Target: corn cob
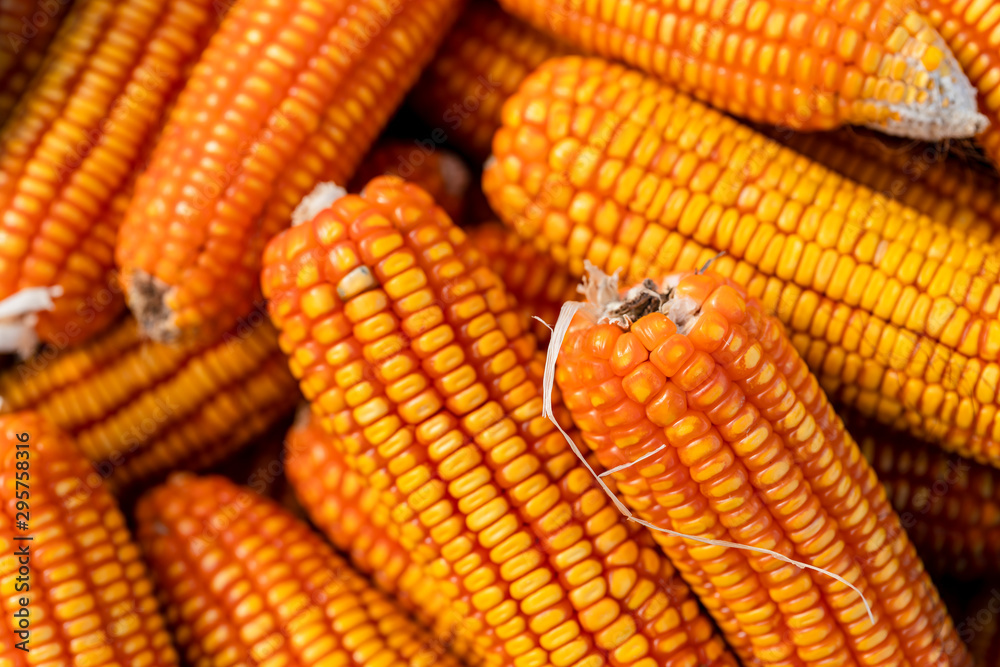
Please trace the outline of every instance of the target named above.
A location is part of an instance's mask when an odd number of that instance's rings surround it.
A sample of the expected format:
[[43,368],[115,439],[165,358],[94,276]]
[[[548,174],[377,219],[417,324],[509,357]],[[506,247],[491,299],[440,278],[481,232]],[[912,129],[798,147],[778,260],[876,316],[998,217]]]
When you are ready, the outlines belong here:
[[417,84],[408,103],[429,126],[442,129],[450,142],[479,163],[488,158],[493,134],[500,125],[500,110],[507,97],[515,92],[522,79],[548,58],[569,53],[572,49],[527,25],[487,0],[471,0]]
[[414,183],[426,190],[453,220],[463,220],[466,200],[472,178],[469,169],[457,155],[445,149],[439,148],[435,142],[423,138],[414,141],[388,140],[379,143],[365,158],[348,186],[349,192],[359,192],[367,182],[380,175],[394,175]]
[[274,238],[265,252],[262,284],[292,370],[325,429],[336,435],[348,465],[392,497],[402,545],[417,563],[432,563],[451,585],[450,597],[471,602],[466,625],[478,657],[488,664],[581,664],[680,665],[735,664],[671,567],[664,584],[666,562],[639,560],[618,517],[584,470],[575,466],[558,474],[543,462],[552,448],[564,448],[551,424],[540,416],[541,397],[527,367],[537,350],[533,337],[525,332],[496,276],[475,260],[482,257],[421,189],[390,176],[368,183],[362,196],[340,197],[327,209],[336,192],[321,187],[304,201],[296,219],[310,220]]
[[797,152],[887,197],[893,198],[939,222],[946,222],[951,228],[961,230],[971,238],[995,240],[1000,236],[1000,184],[996,177],[949,156],[947,146],[905,142],[854,128],[828,133],[799,133],[778,129],[765,130],[766,134]]
[[[114,498],[106,490],[89,487],[85,481],[92,471],[69,437],[39,415],[27,412],[0,416],[1,461],[0,466],[0,577],[4,620],[0,634],[0,666],[19,667],[30,665],[66,665],[109,666],[174,665],[179,664],[153,596],[152,583]],[[19,623],[27,610],[26,624]]]
[[927,17],[928,21],[942,36],[956,57],[968,78],[978,91],[979,108],[991,124],[978,136],[978,140],[987,155],[996,167],[1000,167],[1000,54],[996,49],[997,30],[1000,25],[1000,14],[991,2],[980,0],[918,0],[920,9]]
[[[113,262],[113,245],[139,166],[162,123],[161,116],[176,96],[187,73],[216,25],[212,0],[88,0],[75,7],[51,47],[51,53],[0,136],[0,211],[0,299],[28,298],[32,305],[21,317],[0,316],[14,326],[0,334],[0,349],[29,348],[34,337],[63,346],[83,340],[111,324],[125,307]],[[52,304],[43,290],[57,297]]]
[[546,254],[523,242],[515,233],[495,222],[489,222],[472,227],[467,230],[471,243],[483,254],[486,263],[499,277],[508,291],[516,299],[516,307],[523,320],[523,328],[531,330],[541,345],[547,344],[550,332],[549,327],[533,318],[538,317],[550,326],[556,322],[562,302],[577,299],[577,282],[564,268],[555,262]]
[[1000,349],[999,288],[1000,255],[995,247],[962,234],[847,180],[641,74],[601,60],[569,57],[543,64],[505,105],[504,125],[494,138],[495,161],[484,173],[483,187],[494,210],[522,236],[581,276],[585,258],[607,273],[624,268],[623,280],[633,283],[671,271],[698,269],[723,250],[711,268],[743,286],[790,329],[793,342],[832,396],[863,413],[985,463],[1000,464],[1000,405],[996,393]]
[[849,423],[863,454],[877,474],[911,539],[931,571],[967,578],[1000,571],[1000,471],[953,455],[947,455],[938,448],[892,434],[875,426]]
[[[843,578],[815,577],[766,553],[692,545],[687,552],[714,575],[718,594],[739,612],[736,620],[752,639],[758,660],[779,663],[958,665],[970,662],[943,605],[872,471],[779,325],[730,281],[714,274],[673,274],[619,295],[617,280],[593,270],[590,275],[584,312],[571,319],[564,341],[553,339],[557,381],[575,422],[605,468],[617,468],[616,479],[638,515],[649,524],[690,535],[771,550]],[[843,584],[850,582],[871,606],[868,617],[862,598]]]
[[401,543],[397,525],[392,522],[394,505],[386,504],[382,491],[370,485],[364,477],[349,467],[333,440],[305,410],[287,438],[287,446],[289,454],[287,472],[292,485],[314,524],[344,553],[348,554],[353,565],[376,582],[381,589],[392,595],[427,627],[432,628],[435,637],[465,659],[466,664],[476,664],[467,623],[468,608],[454,606],[454,586],[438,578],[432,566],[414,561]]
[[258,287],[261,251],[268,239],[287,225],[293,208],[321,177],[344,185],[460,10],[460,0],[330,0],[277,3],[270,0],[241,0],[230,10],[182,94],[126,214],[116,249],[130,307],[148,336],[161,341],[209,338],[228,328],[251,309]]
[[46,49],[66,11],[71,0],[53,0],[42,3],[35,0],[0,0],[0,33],[3,37],[3,43],[0,49],[0,127],[4,123],[42,62]]
[[137,506],[138,536],[166,601],[167,618],[189,663],[196,666],[240,664],[294,665],[423,666],[457,666],[456,660],[431,642],[413,621],[358,574],[302,522],[273,502],[220,477],[197,478],[182,472],[142,498]]
[[82,346],[51,354],[47,350],[0,375],[0,396],[6,411],[29,409],[38,411],[74,437],[82,451],[95,465],[98,476],[117,490],[155,477],[176,467],[199,468],[214,464],[262,432],[293,407],[296,400],[295,386],[277,344],[275,330],[260,312],[258,321],[250,321],[230,335],[210,345],[169,346],[142,340],[135,321],[130,318]]
[[754,3],[738,0],[684,4],[661,2],[618,5],[577,0],[501,0],[501,6],[537,27],[571,43],[584,52],[621,60],[723,110],[750,120],[808,130],[831,129],[844,124],[866,125],[893,134],[929,140],[972,136],[985,128],[988,120],[976,110],[975,91],[942,38],[909,0],[844,1],[833,5],[784,2]]

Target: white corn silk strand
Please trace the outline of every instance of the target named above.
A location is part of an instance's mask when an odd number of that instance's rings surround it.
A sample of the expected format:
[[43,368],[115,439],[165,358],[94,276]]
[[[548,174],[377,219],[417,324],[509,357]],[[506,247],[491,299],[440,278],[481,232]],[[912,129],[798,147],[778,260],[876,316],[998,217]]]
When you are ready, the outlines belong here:
[[875,622],[870,604],[858,588],[840,576],[825,569],[792,559],[772,550],[726,541],[685,534],[658,526],[636,517],[628,509],[617,497],[603,480],[604,476],[623,470],[664,449],[666,445],[632,462],[615,468],[599,475],[595,472],[574,441],[558,422],[553,412],[552,396],[555,379],[555,367],[557,357],[574,316],[579,312],[583,312],[593,321],[598,322],[594,306],[585,302],[566,302],[562,306],[554,327],[548,325],[552,332],[546,353],[546,358],[543,379],[543,398],[542,415],[553,423],[565,439],[572,450],[623,515],[629,520],[645,526],[650,529],[684,539],[722,547],[739,549],[766,554],[802,569],[809,569],[825,575],[852,589],[861,598],[872,626]]

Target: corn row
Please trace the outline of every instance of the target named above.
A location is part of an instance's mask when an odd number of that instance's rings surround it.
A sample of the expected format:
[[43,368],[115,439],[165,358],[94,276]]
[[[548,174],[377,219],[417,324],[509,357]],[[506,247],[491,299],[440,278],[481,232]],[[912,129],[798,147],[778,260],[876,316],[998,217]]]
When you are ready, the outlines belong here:
[[484,624],[481,613],[473,611],[470,595],[456,601],[457,587],[439,576],[431,563],[417,563],[400,543],[399,526],[392,520],[395,506],[386,502],[381,491],[370,485],[364,477],[349,467],[331,436],[320,427],[317,419],[300,414],[300,422],[290,431],[288,439],[289,456],[287,472],[293,487],[313,523],[343,552],[348,554],[353,565],[376,582],[381,589],[394,596],[400,604],[424,623],[443,644],[447,645],[469,665],[479,663],[472,648],[475,638],[469,634],[470,624],[466,619],[473,614],[477,625]]
[[524,332],[497,277],[468,259],[480,256],[423,191],[388,176],[367,184],[362,195],[323,200],[323,190],[309,197],[308,212],[320,212],[309,222],[281,234],[267,248],[262,284],[292,369],[324,428],[336,435],[348,465],[394,496],[402,542],[417,562],[433,562],[472,602],[487,624],[481,628],[469,617],[478,655],[486,664],[537,663],[569,666],[585,659],[596,664],[734,664],[678,578],[666,589],[651,577],[663,572],[640,561],[608,499],[591,493],[577,512],[571,498],[592,489],[592,480],[579,467],[561,478],[542,463],[543,453],[558,445],[560,436],[540,414],[541,396],[526,367],[535,354],[535,339]]
[[897,0],[845,1],[832,6],[784,2],[760,3],[732,0],[698,4],[646,3],[619,6],[613,3],[586,3],[581,0],[501,0],[501,6],[535,26],[571,43],[582,51],[623,61],[726,112],[755,121],[807,130],[830,129],[846,124],[867,125],[888,133],[930,140],[972,136],[986,127],[987,119],[976,111],[975,91],[943,39],[910,2]]
[[856,435],[862,452],[877,474],[910,537],[930,570],[968,578],[1000,571],[1000,471],[941,451],[937,448],[893,434],[872,425],[851,425],[851,432]]
[[1000,16],[991,3],[980,0],[919,0],[918,5],[929,21],[943,37],[961,65],[965,73],[978,92],[979,109],[991,123],[978,137],[978,141],[995,166],[1000,167],[1000,77],[1000,59],[996,47],[996,32],[1000,23]]
[[30,82],[33,75],[40,67],[48,45],[67,11],[70,0],[53,0],[43,3],[32,0],[0,0],[0,34],[4,37],[0,55],[0,127],[4,123]]
[[394,175],[414,183],[426,190],[453,220],[459,221],[463,219],[466,206],[466,200],[472,179],[469,169],[458,156],[426,139],[418,139],[413,141],[387,140],[380,142],[364,159],[348,186],[349,192],[358,192],[372,179],[381,175]]
[[161,341],[208,339],[232,326],[251,309],[258,287],[261,249],[270,237],[288,225],[293,208],[321,177],[344,185],[460,10],[458,0],[331,0],[276,3],[265,0],[241,0],[227,13],[217,35],[194,70],[129,205],[116,248],[130,307],[148,336]]
[[394,666],[458,666],[456,660],[434,644],[410,618],[348,565],[305,524],[271,501],[220,477],[197,478],[189,474],[178,474],[143,497],[137,508],[140,539],[166,601],[167,617],[190,665],[252,664]]
[[996,177],[949,156],[948,146],[899,141],[871,132],[852,128],[829,133],[796,133],[781,129],[763,130],[766,134],[797,152],[873,190],[883,196],[893,198],[939,222],[945,222],[954,229],[961,230],[971,238],[995,241],[1000,233],[1000,184]]
[[174,665],[179,663],[159,612],[147,572],[114,498],[104,489],[90,487],[86,481],[92,470],[68,436],[39,415],[27,412],[0,416],[0,499],[0,580],[3,584],[0,665],[15,667],[31,665],[87,665],[91,667]]
[[845,179],[641,74],[600,60],[568,57],[551,61],[534,73],[505,107],[504,125],[494,141],[495,161],[484,173],[484,190],[503,221],[580,276],[585,258],[609,274],[620,268],[629,283],[676,270],[700,269],[715,258],[710,268],[742,285],[789,328],[794,344],[832,396],[863,413],[980,461],[1000,465],[1000,413],[996,389],[1000,371],[1000,281],[1000,256],[995,247],[934,221]]
[[[720,596],[732,605],[761,662],[771,664],[893,664],[950,665],[969,664],[968,657],[933,586],[872,471],[775,319],[726,279],[714,274],[675,274],[619,296],[616,281],[596,271],[590,275],[589,315],[574,318],[557,359],[556,378],[576,423],[606,469],[631,463],[616,475],[623,494],[636,496],[631,506],[649,523],[687,534],[768,549],[835,574],[854,585],[856,592],[834,578],[812,573],[763,553],[689,543],[689,553],[713,575]],[[859,593],[869,602],[870,619]]]
[[578,300],[577,280],[571,277],[567,271],[546,254],[525,243],[516,234],[497,223],[491,222],[474,226],[467,230],[471,243],[483,254],[485,262],[500,278],[507,290],[516,300],[517,308],[523,319],[522,327],[531,330],[541,345],[548,344],[550,327],[556,322],[562,302]]
[[493,134],[500,125],[500,113],[503,102],[516,91],[523,78],[548,58],[569,53],[572,49],[505,12],[488,0],[471,0],[416,85],[408,103],[427,124],[444,131],[449,141],[479,164],[489,156]]
[[99,485],[107,480],[116,490],[148,480],[177,467],[202,468],[221,460],[290,412],[296,401],[295,383],[278,348],[276,332],[260,313],[257,320],[251,320],[212,345],[169,346],[142,340],[134,319],[127,319],[86,344],[56,353],[47,350],[0,375],[0,394],[4,411],[28,409],[38,411],[74,437],[81,450],[94,463]]
[[5,347],[26,347],[25,338],[35,334],[42,340],[63,346],[82,341],[111,324],[125,307],[113,262],[113,246],[137,172],[161,126],[166,109],[172,104],[190,69],[216,26],[213,0],[85,0],[71,10],[64,29],[58,33],[43,66],[0,135],[0,208],[5,212],[0,225],[0,300],[34,288],[57,288],[53,305],[40,301],[21,323],[25,330],[19,341],[8,341]]

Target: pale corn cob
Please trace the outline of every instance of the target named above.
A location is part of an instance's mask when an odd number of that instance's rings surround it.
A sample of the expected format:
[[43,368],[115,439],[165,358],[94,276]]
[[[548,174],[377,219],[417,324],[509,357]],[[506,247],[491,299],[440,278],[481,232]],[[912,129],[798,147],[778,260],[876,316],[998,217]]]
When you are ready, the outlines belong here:
[[623,279],[631,282],[677,270],[700,269],[722,251],[711,268],[732,278],[789,327],[793,342],[830,394],[861,412],[987,464],[1000,465],[1000,316],[1000,255],[995,247],[893,202],[876,199],[871,191],[837,175],[644,75],[601,60],[570,57],[549,61],[534,73],[504,108],[504,125],[494,138],[495,161],[484,172],[484,189],[498,216],[580,276],[586,258],[608,273],[624,268]]

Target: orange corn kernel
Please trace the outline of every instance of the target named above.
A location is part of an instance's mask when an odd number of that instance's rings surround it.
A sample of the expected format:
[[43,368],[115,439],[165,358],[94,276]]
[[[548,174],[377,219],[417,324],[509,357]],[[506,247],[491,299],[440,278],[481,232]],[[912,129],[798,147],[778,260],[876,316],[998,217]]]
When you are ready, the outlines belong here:
[[482,612],[482,626],[470,615],[470,633],[484,638],[473,647],[475,658],[497,665],[528,663],[571,665],[586,659],[601,663],[608,657],[623,664],[735,664],[667,561],[641,556],[622,520],[541,413],[541,394],[531,370],[537,348],[498,278],[483,263],[482,256],[422,190],[391,176],[369,182],[361,196],[341,196],[322,188],[304,201],[303,224],[281,234],[268,245],[261,282],[294,375],[347,464],[385,493],[395,508],[401,542],[416,562],[433,564],[459,587],[455,600],[470,596],[471,611]]
[[[75,4],[52,44],[45,61],[0,134],[0,301],[11,303],[47,289],[54,298],[33,299],[21,315],[0,317],[2,325],[19,324],[19,337],[0,336],[0,351],[31,348],[37,339],[63,347],[86,339],[113,323],[125,305],[112,257],[115,239],[138,172],[190,70],[217,25],[213,0],[86,0]],[[66,2],[56,1],[33,4],[36,16]]]
[[89,483],[94,471],[70,437],[37,413],[23,412],[0,416],[0,579],[4,592],[0,606],[4,616],[0,630],[0,666],[21,667],[32,665],[86,665],[96,667],[131,665],[175,666],[179,663],[155,599],[150,577],[115,499],[107,490]]
[[261,312],[214,344],[165,345],[141,339],[135,321],[129,318],[85,344],[58,352],[48,349],[0,374],[0,411],[34,409],[71,435],[95,467],[95,485],[109,483],[116,490],[155,478],[177,467],[198,469],[213,465],[263,432],[293,408],[297,399],[295,384],[277,344],[277,334]]
[[140,499],[137,512],[139,538],[166,601],[167,615],[181,649],[190,663],[228,664],[353,665],[360,666],[457,667],[457,661],[438,646],[396,604],[374,588],[301,521],[273,502],[220,477],[198,478],[189,474],[178,474]]
[[726,112],[752,120],[799,129],[829,129],[846,124],[867,125],[888,133],[934,141],[951,137],[971,137],[986,127],[987,119],[977,111],[975,92],[954,54],[912,3],[895,0],[848,0],[833,7],[739,0],[693,3],[586,3],[581,0],[500,0],[503,8],[584,51],[627,63]]
[[579,428],[605,469],[630,464],[615,474],[624,500],[649,524],[690,535],[767,549],[837,575],[854,586],[871,606],[872,622],[859,595],[834,578],[806,571],[765,553],[688,542],[690,555],[703,563],[718,596],[737,613],[737,631],[751,635],[754,657],[766,664],[920,664],[970,664],[967,653],[876,477],[776,320],[734,283],[716,274],[674,274],[618,295],[617,281],[597,272],[590,274],[589,309],[574,318],[556,360],[556,380]]
[[530,72],[548,58],[572,52],[571,48],[538,31],[502,10],[489,0],[471,0],[416,85],[408,103],[426,123],[444,133],[446,139],[480,164],[489,156],[492,136],[501,123],[500,112],[503,103]]
[[565,57],[542,65],[505,105],[504,123],[494,140],[495,161],[484,171],[483,188],[500,219],[579,276],[587,259],[609,274],[621,268],[623,280],[632,282],[678,270],[699,269],[715,257],[712,269],[736,281],[788,326],[793,343],[833,397],[865,414],[982,462],[1000,465],[1000,279],[999,248],[931,219],[845,179],[642,74],[594,58]]
[[228,329],[251,310],[258,288],[261,251],[269,238],[289,224],[291,211],[320,178],[345,184],[460,10],[460,0],[274,2],[270,0],[240,0],[227,12],[218,33],[195,68],[130,203],[114,253],[121,270],[129,305],[147,335],[159,341],[209,339]]

